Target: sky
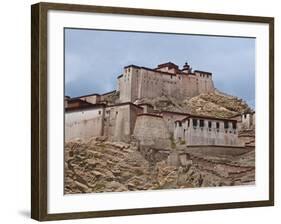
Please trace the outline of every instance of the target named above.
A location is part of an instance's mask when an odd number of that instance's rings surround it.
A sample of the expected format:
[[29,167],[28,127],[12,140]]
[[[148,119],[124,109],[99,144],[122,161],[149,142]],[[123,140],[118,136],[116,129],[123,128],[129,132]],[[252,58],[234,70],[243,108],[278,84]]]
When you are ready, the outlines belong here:
[[181,68],[186,61],[195,70],[200,70],[212,72],[214,84],[217,89],[225,93],[244,99],[253,109],[255,106],[255,38],[190,35],[165,34],[161,33],[128,32],[78,29],[65,29],[65,95],[73,97],[93,93],[104,93],[116,89],[117,78],[123,71],[124,66],[131,64],[152,68],[156,68],[158,64],[160,64],[170,61],[176,64]]

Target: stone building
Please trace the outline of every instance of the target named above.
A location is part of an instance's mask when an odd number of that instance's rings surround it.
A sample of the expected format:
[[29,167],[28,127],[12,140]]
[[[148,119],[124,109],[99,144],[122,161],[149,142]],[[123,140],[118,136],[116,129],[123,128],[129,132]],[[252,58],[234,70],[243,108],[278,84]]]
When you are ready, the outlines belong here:
[[145,98],[151,98],[160,96],[165,94],[179,99],[188,97],[195,96],[201,93],[205,93],[214,91],[214,85],[212,79],[212,73],[196,70],[193,72],[190,67],[187,63],[180,70],[178,66],[171,62],[167,62],[169,63],[159,64],[157,68],[153,69],[134,65],[130,65],[125,67],[122,75],[118,76],[118,82],[117,89],[120,93],[120,102],[133,102],[138,99]]
[[237,121],[233,119],[220,119],[212,117],[188,115],[187,117],[181,120],[177,120],[175,123],[174,137],[177,141],[182,142],[187,145],[239,145],[238,138]]
[[[214,87],[211,73],[195,70],[194,72],[187,63],[181,69],[175,64],[170,62],[159,65],[154,69],[131,65],[124,67],[124,73],[117,78],[117,86],[116,90],[105,94],[91,94],[73,98],[65,97],[65,142],[75,138],[83,138],[85,139],[96,136],[104,136],[113,141],[123,141],[128,142],[133,139],[138,141],[142,145],[150,145],[158,147],[171,147],[172,144],[193,145],[222,145],[235,146],[240,145],[237,134],[238,124],[237,119],[221,119],[214,117],[198,116],[186,113],[182,113],[169,111],[156,111],[151,104],[137,104],[138,99],[146,98],[154,98],[165,94],[179,99],[194,96],[200,94],[214,91]],[[113,103],[107,100],[112,96],[117,97]]]
[[255,127],[255,112],[244,112],[246,113],[236,115],[231,117],[231,119],[233,119],[237,120],[237,123],[238,129],[242,129],[247,130],[256,128]]

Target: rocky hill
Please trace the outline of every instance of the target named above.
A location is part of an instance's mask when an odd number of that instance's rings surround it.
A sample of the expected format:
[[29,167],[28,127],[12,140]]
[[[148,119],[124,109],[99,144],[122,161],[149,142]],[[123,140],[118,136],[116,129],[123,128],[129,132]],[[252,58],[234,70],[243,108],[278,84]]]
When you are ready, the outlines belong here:
[[253,184],[255,180],[254,151],[251,149],[246,149],[242,151],[237,150],[235,155],[233,149],[224,151],[224,153],[213,150],[207,157],[205,149],[198,149],[185,153],[185,159],[179,159],[179,162],[175,164],[170,163],[169,155],[175,153],[151,148],[140,149],[133,143],[129,144],[116,142],[109,142],[104,139],[94,138],[87,141],[77,140],[66,143],[65,148],[65,194],[99,192],[113,192],[143,190],[152,190],[198,187],[227,186],[249,184]]
[[191,114],[202,115],[215,116],[221,118],[226,118],[240,113],[252,111],[252,109],[248,106],[246,102],[241,99],[237,97],[228,95],[220,92],[216,90],[212,93],[200,94],[200,95],[182,100],[179,100],[168,96],[164,96],[158,97],[152,99],[148,98],[144,98],[137,101],[137,103],[149,103],[153,105],[155,109],[160,110],[166,110],[178,112],[193,113]]
[[[78,139],[65,143],[65,186],[64,190],[66,194],[98,192],[111,192],[160,189],[165,189],[199,187],[226,186],[249,184],[255,184],[255,162],[254,139],[255,135],[254,130],[245,130],[239,133],[239,138],[243,139],[248,143],[245,148],[227,148],[198,147],[193,149],[179,146],[175,149],[158,149],[140,146],[136,143],[111,142],[103,137],[98,137],[85,141]],[[157,111],[165,110],[220,117],[225,118],[252,110],[242,99],[216,91],[212,93],[204,94],[182,100],[175,99],[167,96],[163,96],[152,99],[144,98],[135,103],[151,103]],[[110,103],[115,103],[118,98],[118,92],[107,96],[106,100]]]

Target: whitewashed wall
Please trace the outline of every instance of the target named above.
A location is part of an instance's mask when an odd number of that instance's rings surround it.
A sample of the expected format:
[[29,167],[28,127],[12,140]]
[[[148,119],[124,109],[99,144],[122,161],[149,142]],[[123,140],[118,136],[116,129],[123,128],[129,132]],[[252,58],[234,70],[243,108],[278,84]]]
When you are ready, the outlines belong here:
[[101,136],[103,133],[103,121],[104,113],[103,108],[97,108],[95,109],[91,108],[93,109],[79,110],[65,113],[65,141],[68,141],[75,138],[84,138],[82,139],[89,138],[95,136]]

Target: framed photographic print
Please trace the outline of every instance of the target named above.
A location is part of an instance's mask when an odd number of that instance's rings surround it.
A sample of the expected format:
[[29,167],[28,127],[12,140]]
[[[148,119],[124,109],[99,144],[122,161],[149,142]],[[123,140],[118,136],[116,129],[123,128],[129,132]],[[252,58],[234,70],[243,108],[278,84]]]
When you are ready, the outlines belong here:
[[42,221],[49,220],[131,215],[264,206],[273,206],[274,199],[274,18],[268,17],[244,16],[189,12],[48,3],[32,4],[32,75],[32,218]]

